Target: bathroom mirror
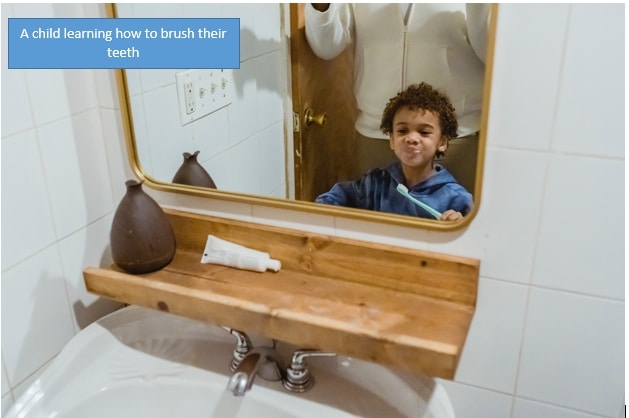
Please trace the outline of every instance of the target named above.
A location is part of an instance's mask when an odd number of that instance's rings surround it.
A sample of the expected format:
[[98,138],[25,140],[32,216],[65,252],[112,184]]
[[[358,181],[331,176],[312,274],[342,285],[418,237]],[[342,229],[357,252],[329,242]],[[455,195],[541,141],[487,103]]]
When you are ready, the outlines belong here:
[[[352,157],[351,143],[340,140],[354,135],[355,105],[352,86],[353,70],[352,48],[330,62],[313,58],[304,36],[304,4],[290,3],[239,4],[221,3],[143,4],[120,3],[108,5],[108,16],[123,18],[207,17],[240,19],[241,64],[239,69],[193,70],[184,68],[176,69],[115,70],[118,85],[130,163],[136,175],[149,187],[159,190],[317,214],[321,214],[436,230],[451,230],[465,227],[474,217],[481,200],[485,139],[488,116],[497,5],[492,5],[487,35],[482,111],[475,171],[476,182],[469,188],[474,197],[474,210],[455,223],[313,203],[314,197],[340,180],[346,180],[343,168]],[[212,178],[215,188],[172,182],[176,172],[192,154]],[[204,92],[211,91],[212,103],[201,97],[196,103],[195,115],[187,114],[183,86],[186,80],[208,84]],[[344,87],[333,87],[327,81],[323,93],[313,98],[304,93],[302,86],[309,85],[318,73]],[[345,154],[334,157],[337,148],[344,148]],[[323,185],[312,185],[322,179]]]

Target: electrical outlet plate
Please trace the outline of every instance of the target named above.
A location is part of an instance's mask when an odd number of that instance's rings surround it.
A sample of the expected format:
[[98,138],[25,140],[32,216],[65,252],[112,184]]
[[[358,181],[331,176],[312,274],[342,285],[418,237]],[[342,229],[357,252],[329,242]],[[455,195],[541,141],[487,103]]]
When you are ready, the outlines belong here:
[[195,103],[194,92],[194,81],[188,81],[184,83],[183,87],[184,91],[185,110],[187,115],[194,113],[196,109]]
[[193,69],[177,73],[176,80],[179,112],[182,125],[195,121],[228,105],[232,102],[231,96],[231,92],[233,81],[232,74],[232,70],[216,69]]

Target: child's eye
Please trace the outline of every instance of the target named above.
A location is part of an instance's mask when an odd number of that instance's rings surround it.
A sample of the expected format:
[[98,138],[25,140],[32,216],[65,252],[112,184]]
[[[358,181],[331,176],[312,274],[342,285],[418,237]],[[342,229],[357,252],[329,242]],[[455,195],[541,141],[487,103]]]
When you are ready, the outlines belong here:
[[427,130],[424,130],[420,131],[420,133],[422,136],[427,136],[431,135],[432,132]]
[[407,129],[398,129],[397,132],[399,134],[403,134],[407,133]]

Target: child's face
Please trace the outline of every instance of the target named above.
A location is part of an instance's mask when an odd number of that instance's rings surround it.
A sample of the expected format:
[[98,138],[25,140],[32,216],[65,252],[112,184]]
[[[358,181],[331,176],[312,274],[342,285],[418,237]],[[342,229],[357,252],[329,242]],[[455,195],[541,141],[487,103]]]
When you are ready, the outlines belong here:
[[405,167],[423,169],[432,168],[432,162],[438,149],[445,152],[447,145],[447,140],[442,134],[440,122],[438,114],[422,109],[415,109],[411,110],[407,105],[399,109],[394,116],[393,121],[393,129],[390,135],[390,147]]

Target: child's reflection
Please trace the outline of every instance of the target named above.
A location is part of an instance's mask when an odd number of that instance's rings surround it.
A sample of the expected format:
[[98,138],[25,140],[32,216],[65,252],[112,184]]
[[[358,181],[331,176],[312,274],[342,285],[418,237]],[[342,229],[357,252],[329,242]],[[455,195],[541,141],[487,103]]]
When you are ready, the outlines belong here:
[[446,153],[448,146],[448,140],[456,136],[458,125],[455,111],[447,96],[426,83],[412,85],[389,100],[382,115],[380,129],[384,134],[389,136],[389,146],[398,160],[384,168],[376,168],[369,171],[357,180],[341,182],[334,185],[330,191],[319,196],[315,202],[434,219],[432,214],[396,190],[399,184],[404,185],[412,198],[416,199],[441,213],[440,220],[449,221],[460,219],[471,210],[473,202],[472,195],[440,164],[435,163],[435,158]]

